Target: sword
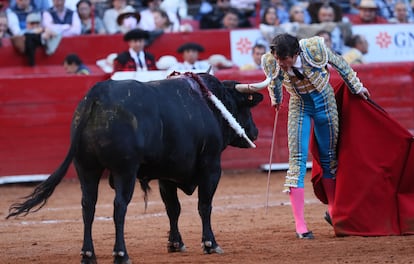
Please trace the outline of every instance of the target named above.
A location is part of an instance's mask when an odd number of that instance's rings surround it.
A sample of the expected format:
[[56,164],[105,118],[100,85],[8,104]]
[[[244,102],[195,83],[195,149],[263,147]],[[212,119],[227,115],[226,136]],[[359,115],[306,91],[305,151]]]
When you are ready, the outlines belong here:
[[271,170],[272,158],[273,154],[274,144],[276,134],[276,130],[278,118],[279,110],[276,110],[274,121],[274,124],[273,128],[271,145],[269,161],[268,173],[267,182],[266,200],[265,213],[267,213],[269,196],[270,178]]

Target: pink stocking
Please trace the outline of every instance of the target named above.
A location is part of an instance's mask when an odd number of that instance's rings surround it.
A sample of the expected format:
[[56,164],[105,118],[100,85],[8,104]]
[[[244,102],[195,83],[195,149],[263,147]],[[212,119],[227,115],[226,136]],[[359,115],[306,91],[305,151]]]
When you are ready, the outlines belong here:
[[335,192],[335,185],[336,183],[334,179],[328,178],[322,178],[322,182],[328,201],[328,212],[332,218],[332,209],[334,204]]
[[297,233],[302,234],[308,232],[304,218],[304,188],[290,188],[290,198],[292,209],[293,214],[295,219],[296,231]]

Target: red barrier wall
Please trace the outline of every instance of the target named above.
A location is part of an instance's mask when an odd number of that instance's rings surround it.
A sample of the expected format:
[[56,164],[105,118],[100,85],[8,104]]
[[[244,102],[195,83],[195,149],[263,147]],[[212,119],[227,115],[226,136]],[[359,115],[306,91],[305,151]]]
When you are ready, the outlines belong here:
[[[106,57],[109,53],[121,51],[126,48],[121,35],[113,36],[99,36],[95,35],[63,39],[56,53],[52,56],[46,56],[42,50],[38,50],[36,60],[38,65],[34,67],[26,67],[24,58],[18,54],[7,40],[3,40],[3,45],[0,49],[0,138],[0,176],[26,174],[49,174],[59,165],[66,153],[69,143],[69,133],[72,114],[77,103],[94,83],[109,78],[95,64],[95,60]],[[373,100],[386,109],[395,119],[412,132],[414,131],[414,62],[405,63],[392,63],[370,64],[355,67],[360,78],[371,92]],[[275,111],[271,108],[266,89],[264,91],[265,101],[253,110],[253,116],[259,129],[259,136],[256,149],[238,149],[230,147],[223,152],[223,169],[250,169],[269,162],[269,157]],[[207,51],[201,54],[201,59],[207,58],[212,54],[218,53],[230,58],[230,49],[229,32],[220,30],[209,30],[190,33],[175,33],[162,35],[147,48],[157,57],[168,54],[179,56],[176,52],[177,47],[188,40],[202,43]],[[288,160],[286,127],[287,119],[287,96],[279,116],[273,158],[273,163],[284,163]],[[72,52],[78,53],[94,73],[89,76],[69,76],[65,74],[61,65],[65,55]],[[256,82],[264,79],[264,74],[260,71],[242,72],[233,69],[217,71],[215,75],[221,80],[230,79],[242,82]],[[338,82],[338,77],[334,72],[331,82]],[[74,176],[73,170],[69,176]]]
[[[0,83],[0,129],[0,175],[40,174],[52,172],[60,163],[66,154],[69,143],[69,134],[71,118],[76,105],[86,92],[96,82],[108,77],[102,74],[87,76],[68,76],[60,74],[52,77],[47,75],[28,78],[3,78]],[[358,67],[359,76],[372,93],[372,99],[385,108],[387,112],[410,131],[414,131],[414,63],[387,63],[389,64],[367,65]],[[253,116],[259,129],[259,137],[256,143],[257,149],[241,149],[230,147],[223,152],[223,169],[253,169],[269,162],[270,146],[275,112],[270,106],[270,102],[266,90],[264,90],[265,100],[257,107],[253,109]],[[286,131],[287,115],[286,101],[279,115],[273,160],[274,163],[287,162],[287,135]],[[253,82],[263,80],[264,76],[261,71],[242,72],[231,70],[226,70],[215,73],[220,80],[230,79],[237,80],[241,82]],[[338,76],[333,73],[332,82],[338,81]],[[74,176],[73,171],[68,176]]]

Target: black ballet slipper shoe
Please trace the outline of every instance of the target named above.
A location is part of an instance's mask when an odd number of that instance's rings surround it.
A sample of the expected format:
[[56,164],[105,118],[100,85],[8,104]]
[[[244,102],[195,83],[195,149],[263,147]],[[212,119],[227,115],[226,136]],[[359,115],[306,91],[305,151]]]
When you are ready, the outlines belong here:
[[302,239],[314,239],[314,235],[313,235],[312,231],[309,231],[305,233],[296,233],[297,238]]

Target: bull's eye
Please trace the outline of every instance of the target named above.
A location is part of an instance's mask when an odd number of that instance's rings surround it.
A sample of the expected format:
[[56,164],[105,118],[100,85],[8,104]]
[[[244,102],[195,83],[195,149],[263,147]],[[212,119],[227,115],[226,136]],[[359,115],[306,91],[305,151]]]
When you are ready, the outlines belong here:
[[249,94],[247,98],[250,102],[251,101],[253,100],[253,95],[251,94]]

